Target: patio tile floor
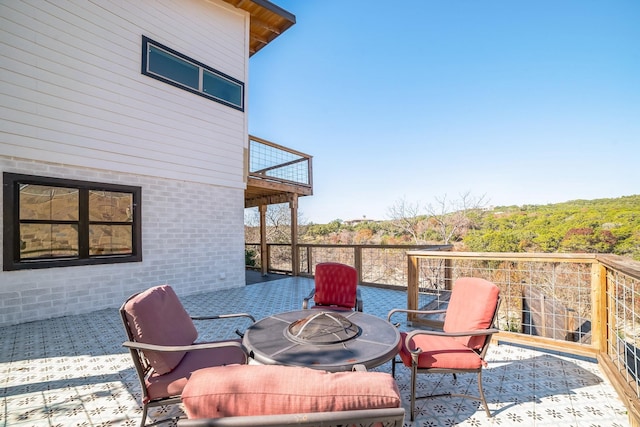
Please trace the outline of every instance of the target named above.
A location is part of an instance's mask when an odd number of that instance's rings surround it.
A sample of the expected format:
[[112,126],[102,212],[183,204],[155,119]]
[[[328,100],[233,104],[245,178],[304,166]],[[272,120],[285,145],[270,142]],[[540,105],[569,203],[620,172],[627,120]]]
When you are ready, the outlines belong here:
[[[138,426],[140,421],[140,388],[129,354],[122,346],[125,336],[116,308],[23,324],[0,328],[0,387],[2,402],[0,409],[0,426]],[[407,413],[405,425],[418,427],[461,426],[629,426],[626,410],[613,388],[600,371],[594,360],[507,344],[491,345],[489,352],[489,367],[483,371],[484,390],[494,418],[487,418],[482,407],[472,400],[447,397],[419,400],[416,422],[409,422],[409,370],[399,365],[396,377]],[[274,313],[299,309],[303,298],[314,285],[308,278],[288,278],[181,298],[189,314],[241,312],[251,313],[258,319]],[[363,286],[364,312],[385,318],[390,308],[406,306],[406,292]],[[460,375],[455,383],[451,375],[422,375],[418,383],[419,391],[477,390],[476,375]],[[197,323],[203,340],[232,338],[235,330],[248,326],[241,319]],[[150,422],[183,415],[179,404],[150,410]],[[390,372],[389,361],[374,370]],[[162,425],[175,425],[175,418]]]

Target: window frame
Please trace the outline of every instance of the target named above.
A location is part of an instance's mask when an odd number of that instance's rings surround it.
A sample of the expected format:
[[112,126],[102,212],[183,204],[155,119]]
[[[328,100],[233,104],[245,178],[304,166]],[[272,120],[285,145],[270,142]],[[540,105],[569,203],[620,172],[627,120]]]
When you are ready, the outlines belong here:
[[[243,112],[245,111],[245,90],[243,82],[211,67],[172,49],[143,35],[142,38],[142,53],[141,70],[142,74],[187,91]],[[198,90],[192,87],[154,72],[149,69],[149,57],[150,45],[191,65],[198,67]],[[238,86],[240,90],[240,105],[236,104],[228,100],[212,95],[204,90],[204,71]]]
[[[3,271],[104,264],[135,262],[142,262],[142,240],[141,236],[142,222],[141,210],[142,192],[141,187],[57,178],[3,172]],[[62,187],[76,189],[81,192],[78,202],[79,206],[78,231],[78,255],[52,258],[41,258],[24,260],[20,259],[20,184]],[[89,191],[106,191],[132,194],[133,204],[131,254],[89,255],[90,237],[89,227],[97,221],[89,221]],[[86,197],[82,197],[82,192],[86,192]],[[64,221],[52,221],[62,223]]]

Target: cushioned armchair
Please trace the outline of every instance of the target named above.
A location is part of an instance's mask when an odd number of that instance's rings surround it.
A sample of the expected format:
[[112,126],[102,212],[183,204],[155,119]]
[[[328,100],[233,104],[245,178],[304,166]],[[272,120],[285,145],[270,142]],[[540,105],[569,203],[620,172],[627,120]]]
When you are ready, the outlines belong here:
[[119,309],[128,339],[123,345],[129,349],[141,384],[143,410],[141,426],[145,425],[148,408],[161,405],[179,403],[181,394],[188,380],[193,372],[206,367],[247,363],[248,357],[239,340],[204,343],[195,343],[199,335],[192,320],[204,320],[243,317],[255,321],[254,317],[244,313],[191,318],[185,310],[174,291],[169,285],[154,287],[130,297]]
[[358,273],[356,269],[345,264],[328,262],[330,263],[317,263],[315,271],[314,287],[310,294],[303,301],[303,309],[309,308],[309,301],[313,298],[315,305],[310,308],[322,309],[345,310],[352,310],[363,311],[363,304],[358,283]]
[[[415,399],[448,395],[479,400],[484,406],[487,416],[491,417],[482,388],[482,370],[487,364],[484,359],[493,333],[499,332],[493,326],[497,317],[500,300],[498,287],[488,281],[478,278],[459,278],[454,284],[449,304],[446,310],[443,331],[416,330],[406,333],[401,333],[401,348],[399,352],[400,360],[394,359],[392,363],[392,375],[395,375],[395,365],[400,362],[411,369],[411,421],[415,420]],[[477,373],[478,379],[479,396],[450,393],[416,397],[416,376],[422,373],[453,373],[455,378],[456,373]],[[429,311],[394,309],[389,312],[388,319],[398,312],[421,314],[432,314],[440,311]]]

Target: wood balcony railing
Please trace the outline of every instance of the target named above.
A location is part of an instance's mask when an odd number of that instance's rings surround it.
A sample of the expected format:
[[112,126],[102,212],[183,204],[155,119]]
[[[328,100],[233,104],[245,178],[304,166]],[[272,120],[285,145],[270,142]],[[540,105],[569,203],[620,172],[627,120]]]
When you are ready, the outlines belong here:
[[[485,253],[410,251],[407,255],[408,270],[407,295],[407,307],[413,309],[446,306],[450,288],[456,278],[466,276],[481,277],[491,281],[500,287],[502,298],[498,322],[500,333],[494,336],[496,340],[510,342],[572,354],[597,358],[600,366],[612,383],[629,410],[630,420],[634,425],[640,425],[640,263],[613,255],[587,254]],[[407,319],[413,322],[430,324],[441,319],[414,316]]]
[[[451,245],[347,245],[325,244],[302,244],[298,243],[298,270],[300,275],[310,277],[314,275],[314,265],[323,262],[339,262],[353,266],[357,269],[359,276],[359,282],[366,285],[381,286],[393,286],[406,287],[407,281],[406,253],[411,250],[451,250]],[[267,266],[264,271],[283,274],[293,274],[291,256],[292,252],[290,244],[266,244],[266,253]],[[244,248],[251,254],[251,264],[247,263],[247,267],[261,269],[260,243],[247,243]]]
[[[595,254],[485,253],[451,252],[449,246],[331,245],[298,244],[300,274],[312,276],[314,264],[335,260],[358,268],[361,284],[406,288],[408,309],[446,308],[452,285],[457,277],[470,276],[486,278],[500,287],[502,298],[498,322],[500,333],[495,336],[496,340],[594,358],[612,383],[629,410],[630,424],[640,427],[640,262],[613,255]],[[291,274],[291,244],[268,244],[267,249],[268,271]],[[411,323],[431,325],[442,321],[435,317],[413,316],[408,319]],[[258,253],[260,244],[246,244],[248,253]]]
[[301,196],[307,196],[313,194],[312,165],[312,157],[308,155],[254,136],[250,136],[245,162],[247,181],[247,188],[245,192],[245,207],[251,207],[288,202],[292,200],[292,195]]

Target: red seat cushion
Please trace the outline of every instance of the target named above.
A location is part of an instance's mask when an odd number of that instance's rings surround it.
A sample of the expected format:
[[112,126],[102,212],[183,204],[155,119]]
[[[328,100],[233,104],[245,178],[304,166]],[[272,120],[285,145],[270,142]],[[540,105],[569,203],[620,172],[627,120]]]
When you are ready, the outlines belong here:
[[339,263],[321,263],[316,265],[315,276],[315,289],[314,302],[319,305],[334,305],[351,309],[355,308],[356,297],[356,293],[358,282],[358,274],[356,269],[350,266]]
[[[465,369],[476,369],[481,367],[484,363],[479,355],[458,341],[451,337],[434,336],[424,335],[415,335],[409,344],[411,349],[420,348],[424,351],[418,357],[418,368]],[[402,346],[399,354],[402,360],[404,365],[410,367],[412,363],[412,359],[409,350],[406,346],[406,338],[407,334],[403,332],[401,335]]]
[[[188,352],[177,367],[169,373],[163,375],[159,375],[155,372],[146,379],[146,383],[149,399],[152,400],[169,396],[176,396],[181,394],[188,381],[194,372],[206,367],[238,364],[242,364],[246,363],[246,355],[239,347],[228,347],[226,348],[215,348]],[[239,343],[240,340],[233,340]]]
[[[173,289],[168,284],[151,288],[131,298],[125,305],[124,309],[135,341],[143,343],[172,346],[189,345],[197,339],[198,333],[191,319],[179,300]],[[170,372],[178,365],[186,353],[182,352],[165,352],[143,351],[156,373],[160,375]]]
[[380,372],[343,372],[333,373],[309,368],[274,365],[242,365],[202,369],[194,373],[183,390],[182,399],[188,418],[214,418],[240,416],[266,415],[401,407],[401,399],[395,380],[389,374]]
[[[446,313],[443,329],[446,332],[456,332],[471,331],[490,328],[496,308],[499,294],[499,288],[489,281],[479,278],[462,277],[456,280],[452,292]],[[467,337],[456,337],[455,340],[470,348],[477,349],[481,348],[486,340],[486,336]]]

